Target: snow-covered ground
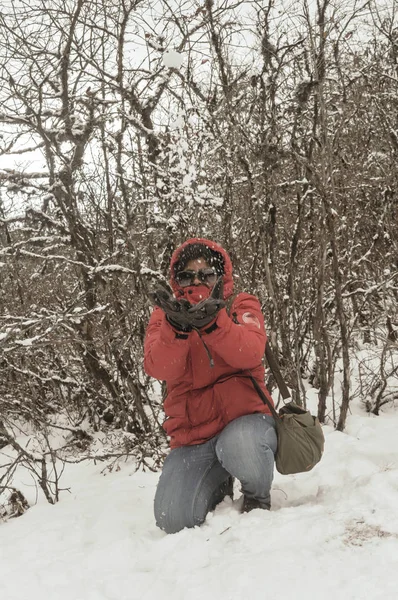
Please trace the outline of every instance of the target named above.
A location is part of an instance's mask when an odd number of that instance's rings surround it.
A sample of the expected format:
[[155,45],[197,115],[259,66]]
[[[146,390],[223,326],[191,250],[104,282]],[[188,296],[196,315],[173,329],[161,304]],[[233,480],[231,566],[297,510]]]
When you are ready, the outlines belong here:
[[[60,502],[53,506],[41,499],[22,516],[0,524],[0,598],[6,600],[167,600],[303,599],[308,600],[397,600],[398,593],[398,411],[392,407],[379,417],[365,414],[358,409],[348,419],[345,434],[325,426],[326,446],[323,461],[311,473],[292,476],[275,475],[271,512],[256,510],[244,515],[239,514],[239,488],[235,489],[235,501],[225,500],[200,528],[168,536],[156,528],[151,510],[159,473],[135,472],[134,464],[123,462],[110,472],[101,465],[82,463],[69,466],[62,478],[62,485],[71,489],[62,493]],[[31,501],[35,492],[27,475],[22,488]]]

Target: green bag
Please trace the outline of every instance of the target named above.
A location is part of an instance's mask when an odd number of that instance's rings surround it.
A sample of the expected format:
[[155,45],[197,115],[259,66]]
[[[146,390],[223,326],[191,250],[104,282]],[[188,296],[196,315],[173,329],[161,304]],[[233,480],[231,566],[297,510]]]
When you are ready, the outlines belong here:
[[[269,408],[274,418],[277,433],[278,445],[275,458],[277,471],[285,475],[309,471],[320,461],[324,448],[324,438],[323,431],[318,418],[313,416],[307,411],[292,401],[287,403],[280,409],[278,414],[273,406],[268,400],[257,381],[250,375],[253,384],[257,392],[263,401]],[[284,399],[291,397],[282,379],[283,386],[278,379],[282,377],[276,362],[267,343],[266,357],[275,376],[276,367],[279,372],[276,378]],[[271,361],[275,361],[271,366]]]
[[293,402],[289,402],[284,406],[274,418],[277,432],[278,442],[277,452],[275,457],[277,470],[282,474],[292,474],[309,471],[319,462],[322,456],[324,448],[324,437],[321,425],[317,417],[312,416],[310,412],[304,409]]

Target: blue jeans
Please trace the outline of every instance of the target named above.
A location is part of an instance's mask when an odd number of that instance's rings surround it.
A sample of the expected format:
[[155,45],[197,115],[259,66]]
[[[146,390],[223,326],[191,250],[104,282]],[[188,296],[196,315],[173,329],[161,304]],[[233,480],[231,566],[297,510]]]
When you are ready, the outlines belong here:
[[225,495],[226,483],[231,475],[240,481],[243,493],[265,505],[270,504],[270,490],[273,478],[274,456],[277,446],[277,440],[273,417],[257,413],[240,417],[229,423],[219,435],[200,445],[184,446],[172,450],[166,458],[155,496],[154,507],[156,524],[167,533],[175,533],[186,527],[192,527],[202,524],[208,514]]

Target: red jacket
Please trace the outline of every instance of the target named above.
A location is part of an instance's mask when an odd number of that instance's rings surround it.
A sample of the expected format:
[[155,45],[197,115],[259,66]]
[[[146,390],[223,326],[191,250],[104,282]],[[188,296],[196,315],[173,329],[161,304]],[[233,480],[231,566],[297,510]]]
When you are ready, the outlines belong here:
[[[214,324],[206,327],[210,332],[200,331],[214,361],[214,368],[210,363],[204,344],[195,330],[185,335],[173,329],[160,308],[155,308],[151,316],[146,333],[144,368],[147,373],[157,379],[167,381],[167,396],[164,402],[165,419],[164,428],[170,439],[171,448],[202,443],[217,435],[230,421],[246,414],[270,412],[258,395],[248,377],[248,370],[256,378],[268,399],[272,400],[264,385],[264,368],[262,364],[266,341],[266,336],[260,304],[257,298],[246,293],[239,293],[234,300],[229,313],[239,323],[235,323],[224,308],[218,314]],[[176,296],[183,296],[192,301],[192,296],[201,292],[208,295],[209,291],[205,286],[197,286],[192,290],[179,288],[174,279],[173,267],[181,250],[189,244],[197,242],[204,244],[220,253],[224,260],[224,298],[231,296],[233,291],[232,266],[229,256],[222,247],[208,240],[198,238],[189,240],[176,250],[171,261],[171,284]]]

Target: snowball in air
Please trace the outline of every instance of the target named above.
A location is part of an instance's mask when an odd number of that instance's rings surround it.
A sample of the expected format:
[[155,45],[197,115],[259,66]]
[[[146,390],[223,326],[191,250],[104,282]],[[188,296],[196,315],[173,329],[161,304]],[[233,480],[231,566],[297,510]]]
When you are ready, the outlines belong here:
[[181,67],[183,61],[183,57],[181,54],[174,50],[169,50],[163,53],[163,62],[166,67],[171,68],[177,68],[177,69]]

